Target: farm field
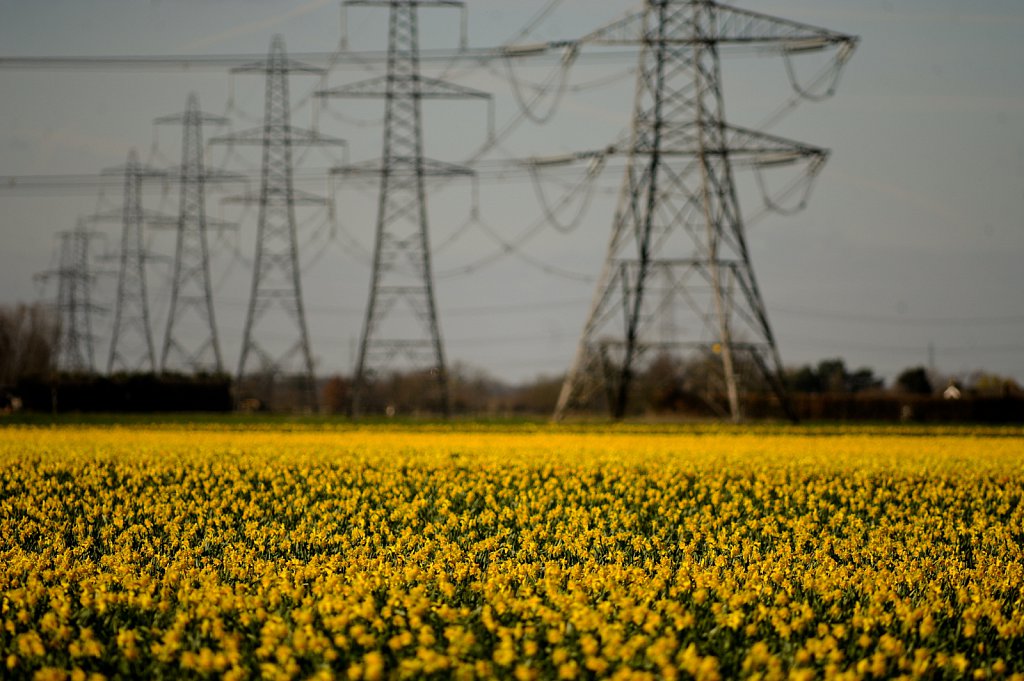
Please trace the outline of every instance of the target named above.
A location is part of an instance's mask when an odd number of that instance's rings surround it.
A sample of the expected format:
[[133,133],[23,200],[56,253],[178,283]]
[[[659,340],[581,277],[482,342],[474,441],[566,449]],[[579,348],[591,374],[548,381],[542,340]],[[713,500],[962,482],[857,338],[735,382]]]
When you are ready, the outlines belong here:
[[1024,678],[1024,430],[1017,428],[851,428],[486,425],[351,426],[322,423],[132,424],[0,427],[0,677],[18,679],[183,678],[513,678],[518,679],[659,678]]

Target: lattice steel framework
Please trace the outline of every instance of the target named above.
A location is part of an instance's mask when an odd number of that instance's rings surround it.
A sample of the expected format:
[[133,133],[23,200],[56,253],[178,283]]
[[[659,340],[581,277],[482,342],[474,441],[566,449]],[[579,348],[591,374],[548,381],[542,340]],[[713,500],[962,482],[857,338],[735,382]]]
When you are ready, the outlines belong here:
[[[147,168],[140,164],[136,151],[132,149],[129,153],[125,167],[103,171],[107,173],[124,173],[123,206],[121,212],[122,233],[118,258],[119,262],[117,292],[107,369],[108,374],[117,371],[156,371],[157,366],[151,329],[146,280],[146,262],[150,257],[145,250],[143,230],[142,184],[145,178],[161,178],[165,175],[163,171]],[[95,216],[99,219],[113,216]]]
[[55,356],[55,365],[58,370],[73,373],[95,373],[93,341],[92,313],[100,309],[91,302],[91,287],[95,279],[90,267],[90,243],[99,234],[86,229],[84,220],[80,220],[74,230],[60,232],[60,239],[58,267],[42,274],[44,278],[56,277],[58,281],[56,307],[59,333]]
[[352,414],[359,415],[370,383],[387,369],[402,363],[407,367],[431,373],[436,392],[430,400],[444,416],[449,411],[448,378],[435,296],[431,264],[425,179],[430,176],[472,175],[468,168],[424,158],[420,102],[424,99],[488,99],[490,94],[420,75],[418,20],[418,8],[463,8],[465,3],[429,0],[349,0],[345,6],[385,7],[390,9],[386,75],[318,93],[322,96],[355,98],[384,97],[385,105],[383,155],[380,166],[352,166],[333,169],[334,175],[380,174],[381,180],[370,293],[361,339],[353,389]]
[[[290,125],[289,74],[322,75],[325,70],[287,59],[283,37],[274,35],[267,60],[235,68],[234,73],[264,74],[266,79],[264,121],[261,127],[232,135],[214,138],[211,143],[256,144],[263,146],[260,197],[240,197],[241,201],[256,200],[259,206],[253,278],[238,367],[238,377],[241,382],[253,360],[259,362],[259,375],[265,380],[264,397],[268,400],[275,379],[297,361],[305,407],[316,411],[317,403],[313,358],[303,302],[296,225],[295,206],[306,204],[325,204],[325,199],[295,189],[293,183],[293,146],[316,144],[345,144],[342,140],[326,137],[315,131],[299,129]],[[271,350],[270,343],[261,340],[261,334],[273,328],[272,333],[280,333],[285,323],[291,326],[295,341],[283,351]]]
[[765,165],[799,160],[824,161],[826,150],[727,124],[724,111],[719,47],[731,43],[784,51],[799,51],[835,45],[852,50],[856,38],[799,23],[725,6],[708,0],[648,0],[642,11],[585,36],[580,44],[642,45],[628,162],[604,267],[578,347],[558,400],[555,418],[602,393],[614,418],[624,417],[640,364],[661,354],[690,357],[714,375],[705,386],[702,398],[740,420],[740,390],[757,382],[767,384],[791,417],[782,377],[780,356],[751,263],[733,175],[734,166],[741,164]]
[[[179,213],[175,222],[176,243],[172,279],[171,297],[160,360],[160,371],[179,370],[223,373],[223,363],[216,325],[210,277],[205,190],[208,174],[205,168],[202,126],[206,124],[226,124],[227,118],[201,113],[197,95],[193,93],[188,96],[184,113],[156,118],[156,124],[176,123],[182,125],[182,146],[179,188]],[[183,331],[179,326],[190,318],[200,323],[201,331]]]

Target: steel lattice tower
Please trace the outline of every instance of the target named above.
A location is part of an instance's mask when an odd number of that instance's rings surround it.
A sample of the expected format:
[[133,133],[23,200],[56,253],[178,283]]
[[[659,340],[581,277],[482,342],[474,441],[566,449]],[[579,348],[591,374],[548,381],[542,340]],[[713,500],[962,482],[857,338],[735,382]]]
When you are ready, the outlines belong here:
[[[143,231],[142,184],[145,177],[164,177],[163,171],[145,168],[139,163],[136,151],[132,149],[123,168],[112,169],[103,172],[124,174],[123,208],[121,212],[122,232],[120,248],[117,295],[107,368],[108,374],[118,370],[155,372],[157,367],[151,330],[145,268],[148,257],[144,246]],[[133,342],[142,349],[131,350]]]
[[[826,30],[704,0],[647,0],[642,11],[583,37],[582,43],[642,46],[628,162],[604,267],[578,347],[558,400],[554,418],[561,418],[572,406],[602,391],[612,414],[618,419],[625,415],[632,385],[643,359],[651,360],[655,352],[701,358],[719,377],[704,397],[711,404],[724,393],[727,411],[733,420],[740,419],[740,387],[758,380],[768,384],[790,418],[777,347],[751,263],[733,176],[733,166],[745,163],[756,165],[809,158],[822,161],[828,154],[824,150],[728,124],[724,113],[719,47],[730,43],[780,51],[815,49],[837,44],[849,51],[857,39]],[[674,337],[658,334],[668,326]],[[671,325],[657,323],[670,315]]]
[[436,0],[350,0],[344,5],[389,8],[387,75],[318,93],[322,96],[357,98],[381,97],[385,99],[384,138],[382,160],[380,168],[354,167],[334,169],[335,174],[374,173],[381,177],[372,277],[353,389],[352,415],[360,414],[369,384],[385,369],[402,360],[412,368],[431,372],[437,393],[431,396],[438,412],[449,414],[448,379],[432,276],[425,181],[428,176],[471,175],[470,169],[424,158],[420,103],[424,99],[490,98],[489,94],[420,75],[417,9],[424,7],[462,8],[465,3]]
[[[202,124],[225,124],[227,118],[201,113],[197,96],[193,92],[188,98],[185,111],[181,114],[167,116],[156,119],[157,124],[180,123],[183,133],[180,175],[179,215],[176,221],[176,244],[172,280],[171,298],[160,361],[160,371],[167,371],[175,366],[196,372],[205,371],[223,373],[223,366],[215,319],[210,281],[205,188],[208,175],[205,169]],[[201,333],[184,335],[178,326],[191,310],[204,327]]]
[[[267,383],[265,396],[269,396],[275,377],[286,370],[291,360],[298,358],[303,397],[307,407],[315,411],[317,406],[314,366],[302,295],[295,211],[296,204],[324,203],[325,199],[300,192],[293,187],[293,147],[297,145],[324,144],[344,144],[344,142],[291,126],[288,75],[294,73],[322,76],[325,70],[287,59],[282,36],[274,35],[267,61],[234,68],[233,73],[264,74],[266,79],[264,121],[261,127],[226,137],[214,138],[211,142],[262,145],[262,165],[257,232],[252,284],[238,368],[239,382],[243,379],[251,362],[259,360],[259,372]],[[295,342],[282,352],[272,351],[269,343],[261,342],[260,334],[275,323],[289,323],[295,334]]]
[[79,220],[75,230],[60,232],[59,261],[57,269],[43,273],[43,278],[56,277],[58,281],[56,308],[58,316],[58,327],[59,333],[55,361],[58,370],[74,373],[95,373],[93,345],[92,312],[98,309],[91,301],[91,288],[95,275],[91,273],[89,260],[90,242],[98,233],[86,230],[84,220]]

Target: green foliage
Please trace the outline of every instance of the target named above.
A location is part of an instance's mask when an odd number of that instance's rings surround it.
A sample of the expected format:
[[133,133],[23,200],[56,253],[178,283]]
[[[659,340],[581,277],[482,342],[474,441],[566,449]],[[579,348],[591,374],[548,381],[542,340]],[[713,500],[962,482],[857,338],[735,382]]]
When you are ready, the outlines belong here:
[[852,394],[882,389],[884,384],[883,380],[875,376],[872,369],[864,367],[849,373],[842,358],[821,360],[816,368],[806,365],[788,373],[787,378],[790,389],[796,393],[831,394]]
[[906,369],[897,377],[896,384],[901,391],[911,394],[924,395],[930,395],[933,391],[933,387],[929,378],[927,370],[923,367],[916,367]]

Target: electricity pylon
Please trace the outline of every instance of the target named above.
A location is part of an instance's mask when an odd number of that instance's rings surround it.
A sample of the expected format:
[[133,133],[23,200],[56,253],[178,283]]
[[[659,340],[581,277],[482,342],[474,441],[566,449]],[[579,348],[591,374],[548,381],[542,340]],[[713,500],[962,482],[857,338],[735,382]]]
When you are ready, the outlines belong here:
[[[294,73],[321,76],[325,70],[287,59],[283,37],[274,35],[267,60],[231,69],[233,73],[264,74],[266,79],[264,121],[261,127],[210,140],[214,143],[253,144],[262,146],[261,186],[259,198],[241,197],[240,201],[257,201],[259,206],[253,278],[238,368],[238,380],[242,381],[252,360],[259,360],[259,372],[264,382],[264,398],[270,400],[276,375],[286,372],[289,362],[298,357],[302,397],[306,407],[315,411],[317,406],[314,366],[302,295],[295,213],[295,206],[301,204],[325,204],[325,199],[296,190],[293,185],[293,147],[297,145],[346,144],[342,141],[291,126],[288,75]],[[295,339],[283,352],[271,349],[271,344],[260,338],[261,327],[271,327],[274,332],[283,332],[285,322],[290,325]]]
[[468,168],[424,158],[420,103],[424,99],[490,98],[489,94],[420,75],[417,9],[424,7],[462,8],[465,3],[436,0],[348,0],[345,5],[390,8],[386,75],[317,93],[322,96],[355,98],[384,97],[385,101],[384,140],[381,167],[348,167],[332,169],[333,174],[379,174],[381,178],[373,265],[369,298],[361,340],[353,390],[352,414],[360,414],[370,382],[383,370],[399,361],[431,374],[436,393],[430,397],[438,412],[447,416],[449,408],[447,372],[435,297],[431,264],[425,179],[429,176],[472,175]]
[[[768,385],[791,418],[778,350],[751,263],[733,176],[734,166],[744,163],[755,166],[807,160],[822,162],[827,151],[726,123],[721,78],[719,47],[731,44],[787,54],[837,45],[844,61],[857,42],[853,37],[791,21],[722,5],[711,0],[647,0],[643,10],[585,36],[580,44],[642,45],[627,167],[605,262],[586,323],[556,406],[555,419],[561,419],[572,406],[593,398],[602,391],[613,417],[624,417],[641,360],[655,354],[696,356],[718,378],[703,396],[711,406],[722,400],[733,421],[741,418],[740,389],[760,381]],[[669,314],[674,337],[658,336]]]
[[56,310],[58,317],[58,339],[55,356],[55,365],[58,370],[73,373],[94,373],[95,369],[93,348],[92,313],[100,309],[91,302],[91,286],[96,276],[90,271],[89,253],[91,240],[98,236],[97,232],[86,230],[84,220],[79,220],[74,230],[60,232],[59,263],[56,269],[42,273],[41,277],[47,279],[54,277],[58,279]]
[[[123,206],[119,214],[122,226],[120,249],[116,257],[119,261],[117,295],[107,368],[108,374],[118,370],[155,372],[157,366],[151,330],[146,280],[146,261],[152,258],[146,253],[143,236],[143,221],[146,217],[142,207],[142,184],[145,178],[164,178],[165,172],[144,167],[139,162],[136,150],[131,149],[124,167],[103,170],[105,174],[124,173]],[[92,219],[109,219],[117,217],[117,213],[96,216]],[[132,350],[133,341],[136,349]]]
[[[210,175],[205,169],[202,125],[207,124],[226,124],[229,119],[201,112],[196,94],[190,93],[184,113],[156,118],[155,124],[177,123],[182,125],[182,147],[179,189],[179,214],[173,224],[176,229],[176,244],[172,278],[171,298],[160,361],[160,370],[166,372],[172,368],[223,373],[223,365],[214,312],[210,279],[205,188]],[[201,332],[183,333],[179,326],[189,312],[193,312],[202,327]]]

